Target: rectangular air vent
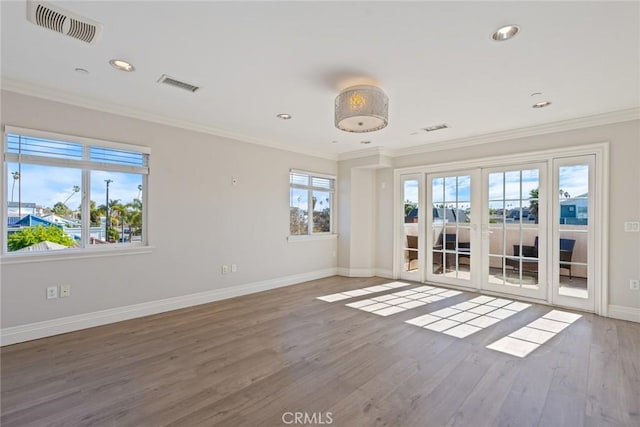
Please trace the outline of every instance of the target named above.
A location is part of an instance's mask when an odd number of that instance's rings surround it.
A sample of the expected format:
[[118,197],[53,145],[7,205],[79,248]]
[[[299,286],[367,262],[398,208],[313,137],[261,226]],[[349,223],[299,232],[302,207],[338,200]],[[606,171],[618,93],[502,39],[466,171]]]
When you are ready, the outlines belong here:
[[439,130],[448,128],[448,125],[446,124],[438,124],[440,125],[435,125],[423,128],[423,130],[427,132],[431,132]]
[[167,75],[163,74],[159,79],[158,82],[164,84],[172,86],[194,93],[201,88],[195,85],[178,80]]
[[31,22],[36,25],[82,41],[91,44],[95,44],[102,30],[102,25],[97,22],[73,13],[54,5],[40,1],[27,1],[27,19]]

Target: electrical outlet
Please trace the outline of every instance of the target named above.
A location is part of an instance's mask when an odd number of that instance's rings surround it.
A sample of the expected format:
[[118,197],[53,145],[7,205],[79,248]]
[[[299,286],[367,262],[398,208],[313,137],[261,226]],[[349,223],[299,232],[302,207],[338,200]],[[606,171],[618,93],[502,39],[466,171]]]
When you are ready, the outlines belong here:
[[60,296],[61,298],[70,297],[71,295],[71,285],[61,285],[60,288]]
[[635,279],[631,279],[630,282],[630,289],[633,290],[640,290],[640,280]]
[[54,299],[58,298],[58,290],[57,286],[50,286],[46,288],[46,295],[47,299]]
[[231,272],[233,273],[237,272],[237,264],[231,264]]
[[222,265],[221,270],[222,274],[228,274],[229,272],[229,266],[227,265]]

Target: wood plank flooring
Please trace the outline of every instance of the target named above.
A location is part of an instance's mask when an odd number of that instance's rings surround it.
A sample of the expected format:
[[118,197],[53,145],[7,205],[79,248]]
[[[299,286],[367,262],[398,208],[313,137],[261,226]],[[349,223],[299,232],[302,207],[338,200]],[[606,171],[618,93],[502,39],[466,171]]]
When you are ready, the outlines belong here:
[[462,339],[406,324],[407,320],[478,296],[469,292],[386,317],[344,306],[367,296],[329,303],[315,297],[390,282],[379,278],[355,279],[335,277],[6,347],[1,349],[1,426],[259,426],[314,425],[294,422],[296,412],[306,413],[316,425],[365,426],[640,426],[640,324],[614,320],[587,314],[523,359],[484,348],[548,312],[552,308],[535,304],[520,313]]

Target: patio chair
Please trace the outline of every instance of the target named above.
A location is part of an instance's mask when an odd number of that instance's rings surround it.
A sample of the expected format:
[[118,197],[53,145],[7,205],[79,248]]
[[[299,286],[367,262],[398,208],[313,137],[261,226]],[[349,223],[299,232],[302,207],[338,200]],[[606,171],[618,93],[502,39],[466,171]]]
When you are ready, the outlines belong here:
[[[538,237],[536,236],[533,246],[525,245],[513,245],[513,257],[505,257],[505,264],[511,266],[515,270],[520,270],[520,248],[522,248],[522,256],[528,258],[538,258]],[[573,239],[561,238],[559,244],[560,251],[559,268],[562,269],[568,269],[570,279],[572,279],[572,267],[571,263],[573,251],[575,246],[575,240]],[[528,260],[522,259],[522,271],[533,272],[537,273],[538,260]]]
[[417,262],[418,256],[418,236],[406,235],[407,239],[408,257],[408,270],[412,270],[411,265],[412,260]]

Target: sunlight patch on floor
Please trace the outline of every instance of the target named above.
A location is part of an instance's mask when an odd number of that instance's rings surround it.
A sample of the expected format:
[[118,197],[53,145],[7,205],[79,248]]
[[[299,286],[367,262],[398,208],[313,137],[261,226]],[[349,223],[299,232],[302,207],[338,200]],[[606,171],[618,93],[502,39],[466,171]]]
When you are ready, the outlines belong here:
[[462,292],[429,286],[422,286],[373,298],[358,301],[346,304],[349,307],[354,308],[382,316],[387,316],[404,311],[415,308],[450,297],[462,294]]
[[583,316],[578,314],[556,310],[552,310],[543,316],[537,319],[507,336],[502,338],[487,346],[486,348],[523,358]]
[[410,285],[409,283],[399,282],[391,282],[391,283],[380,285],[357,289],[349,291],[322,296],[315,298],[327,302],[332,302],[339,301],[356,297],[390,290],[405,287]]
[[531,305],[506,299],[484,296],[480,296],[473,299],[406,321],[406,323],[459,338],[464,338],[528,308]]

